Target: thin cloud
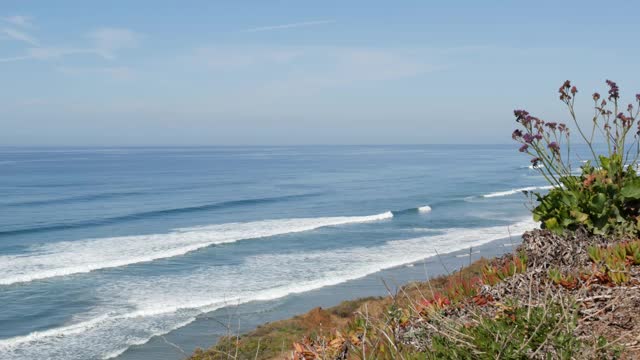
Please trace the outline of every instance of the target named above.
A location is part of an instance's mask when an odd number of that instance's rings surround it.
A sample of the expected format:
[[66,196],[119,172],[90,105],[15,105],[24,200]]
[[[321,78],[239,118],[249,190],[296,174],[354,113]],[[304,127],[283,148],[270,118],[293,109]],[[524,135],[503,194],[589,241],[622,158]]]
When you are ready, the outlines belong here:
[[12,16],[2,18],[3,21],[12,25],[25,28],[25,27],[28,28],[33,26],[32,22],[32,18],[28,16],[16,15]]
[[25,42],[29,44],[34,46],[38,46],[40,44],[39,43],[35,38],[28,34],[24,32],[15,29],[9,28],[5,28],[1,30],[5,35],[14,40]]
[[24,60],[28,60],[34,58],[31,56],[19,56],[15,57],[12,57],[0,58],[0,63],[8,62],[12,62]]
[[335,20],[319,20],[317,21],[309,21],[305,22],[293,23],[278,25],[259,27],[247,29],[243,30],[243,32],[256,32],[271,31],[275,30],[295,28],[312,26],[328,24],[335,23]]
[[141,39],[141,35],[128,29],[120,28],[100,28],[88,34],[88,37],[94,42],[96,51],[102,56],[107,59],[112,59],[116,57],[115,55],[117,51],[127,48],[133,48],[137,46]]
[[81,76],[90,75],[104,75],[114,79],[118,79],[122,80],[129,79],[133,77],[133,72],[130,68],[126,67],[59,67],[55,69],[61,73],[67,75]]
[[91,45],[80,47],[50,46],[42,45],[34,38],[23,32],[9,28],[5,28],[0,31],[12,39],[28,43],[31,47],[25,49],[26,55],[19,56],[0,58],[0,63],[11,62],[26,60],[42,60],[55,59],[73,55],[92,55],[100,57],[106,60],[112,60],[116,58],[119,51],[128,48],[133,48],[137,46],[142,36],[135,32],[128,29],[118,28],[101,28],[87,34],[86,37],[91,41]]

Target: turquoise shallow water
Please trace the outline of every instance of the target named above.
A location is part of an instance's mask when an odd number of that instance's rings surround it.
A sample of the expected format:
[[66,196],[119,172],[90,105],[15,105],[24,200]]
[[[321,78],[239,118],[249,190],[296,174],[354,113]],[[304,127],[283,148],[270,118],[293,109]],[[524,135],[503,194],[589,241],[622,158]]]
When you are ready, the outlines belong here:
[[[191,330],[203,325],[206,314],[257,301],[291,311],[314,305],[310,294],[432,256],[436,253],[445,254],[514,235],[532,227],[520,189],[544,187],[544,179],[528,166],[528,160],[512,146],[429,146],[214,147],[186,148],[0,148],[0,304],[0,358],[24,359],[38,357],[63,359],[124,358],[155,358],[151,349],[159,343],[157,335],[178,336],[191,347],[204,339]],[[245,322],[258,324],[264,315],[254,310]],[[291,304],[291,292],[306,299],[303,306]]]

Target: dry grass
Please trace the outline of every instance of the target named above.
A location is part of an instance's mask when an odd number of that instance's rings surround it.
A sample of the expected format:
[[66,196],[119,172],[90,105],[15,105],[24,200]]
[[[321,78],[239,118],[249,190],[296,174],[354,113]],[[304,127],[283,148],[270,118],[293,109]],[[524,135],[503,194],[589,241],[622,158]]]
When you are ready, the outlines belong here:
[[544,359],[604,359],[609,358],[632,359],[640,358],[640,266],[631,256],[623,257],[624,266],[610,269],[606,258],[596,264],[587,251],[600,246],[608,256],[614,256],[615,241],[578,232],[567,236],[559,236],[545,231],[535,230],[524,235],[522,245],[512,254],[490,260],[482,259],[459,271],[424,282],[409,283],[385,298],[371,298],[349,301],[328,309],[317,308],[304,315],[264,325],[243,336],[230,335],[208,350],[198,350],[191,359],[344,359]]

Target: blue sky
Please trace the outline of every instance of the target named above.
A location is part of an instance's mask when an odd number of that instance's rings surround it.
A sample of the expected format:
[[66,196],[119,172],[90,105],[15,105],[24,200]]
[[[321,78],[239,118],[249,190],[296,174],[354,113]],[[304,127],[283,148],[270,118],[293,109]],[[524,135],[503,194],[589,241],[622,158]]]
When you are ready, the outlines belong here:
[[0,145],[234,145],[460,143],[509,143],[513,124],[512,109],[522,107],[543,118],[556,121],[567,120],[555,91],[564,80],[571,78],[581,91],[584,114],[590,111],[590,94],[597,89],[604,93],[604,79],[615,79],[629,99],[640,90],[638,27],[640,6],[637,2],[545,1],[320,1],[45,1],[1,0],[0,17]]

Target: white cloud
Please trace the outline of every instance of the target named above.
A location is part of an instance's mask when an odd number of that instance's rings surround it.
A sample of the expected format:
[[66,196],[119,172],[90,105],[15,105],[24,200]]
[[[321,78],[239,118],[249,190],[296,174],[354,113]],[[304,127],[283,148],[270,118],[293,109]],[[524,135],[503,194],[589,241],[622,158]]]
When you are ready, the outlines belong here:
[[135,32],[127,29],[115,28],[101,28],[86,34],[91,41],[88,45],[79,47],[57,46],[49,46],[41,45],[36,39],[21,31],[8,28],[0,29],[0,33],[3,33],[13,39],[25,42],[33,46],[25,50],[26,54],[19,56],[0,58],[0,62],[11,62],[25,60],[42,60],[55,59],[73,55],[92,55],[101,57],[108,60],[112,60],[116,58],[119,51],[126,48],[132,48],[137,46],[142,36]]
[[294,28],[313,26],[333,23],[337,22],[334,20],[320,20],[316,21],[311,21],[285,24],[269,26],[257,27],[243,30],[243,32],[259,32],[276,30]]
[[97,53],[106,58],[111,59],[115,58],[117,52],[122,49],[136,47],[141,39],[141,36],[135,32],[128,29],[116,28],[101,28],[91,32],[87,35],[94,43],[94,47]]
[[14,40],[19,41],[25,42],[29,44],[34,46],[38,46],[39,43],[35,38],[28,34],[22,31],[11,28],[3,28],[2,31],[5,35]]
[[99,75],[103,75],[113,79],[124,80],[129,79],[133,77],[133,72],[131,68],[125,67],[59,67],[55,69],[61,73],[68,75],[78,76]]
[[11,62],[23,60],[48,60],[57,59],[73,55],[93,55],[102,57],[102,53],[97,50],[92,48],[76,48],[54,47],[34,47],[26,49],[26,55],[13,57],[0,58],[0,62]]
[[437,60],[436,51],[412,51],[400,49],[336,47],[324,46],[290,46],[288,47],[217,47],[197,49],[188,60],[195,68],[200,67],[209,71],[222,72],[245,71],[264,68],[277,72],[281,84],[285,86],[284,82],[294,85],[302,84],[324,86],[353,82],[390,80],[416,76],[424,73],[440,70],[431,63]]
[[2,18],[3,21],[12,25],[20,27],[27,28],[33,27],[32,20],[32,18],[28,16],[16,15],[12,16]]
[[16,56],[14,57],[10,57],[0,58],[0,63],[7,62],[12,62],[31,59],[33,58],[30,56]]
[[269,64],[274,65],[291,63],[299,56],[304,55],[304,50],[293,48],[242,48],[220,47],[202,47],[195,50],[193,58],[197,63],[211,70],[230,70],[248,67],[263,64]]
[[31,48],[27,50],[29,57],[33,59],[43,60],[59,58],[66,56],[80,54],[99,54],[99,52],[94,49],[88,48],[74,48],[52,47],[37,47],[35,48]]

